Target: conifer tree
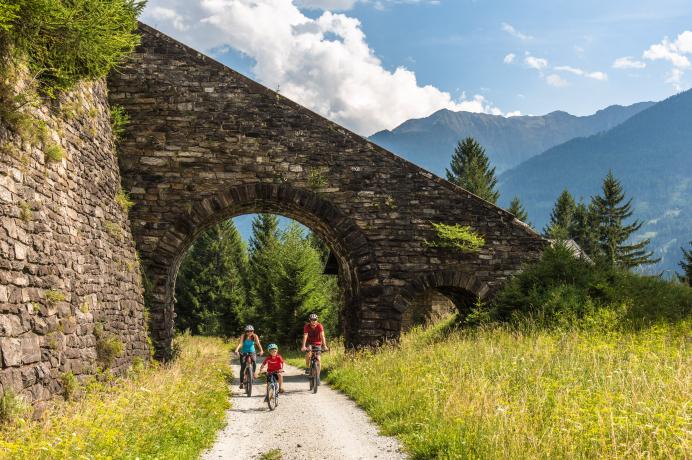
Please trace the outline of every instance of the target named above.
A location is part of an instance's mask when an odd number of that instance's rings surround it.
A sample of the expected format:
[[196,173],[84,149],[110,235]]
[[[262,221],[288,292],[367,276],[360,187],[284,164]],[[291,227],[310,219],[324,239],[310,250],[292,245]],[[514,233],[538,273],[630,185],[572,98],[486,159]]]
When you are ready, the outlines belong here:
[[278,217],[271,214],[259,214],[252,220],[252,235],[250,240],[248,270],[249,299],[250,309],[244,317],[247,322],[251,323],[256,327],[262,329],[264,335],[277,334],[277,322],[273,318],[279,311],[278,273],[281,267],[279,251],[280,245],[278,237]]
[[188,329],[195,334],[232,336],[236,334],[240,327],[240,312],[244,309],[246,297],[243,274],[247,257],[243,241],[233,223],[229,220],[214,226],[198,238],[183,259],[176,282],[176,327],[180,330]]
[[628,225],[623,222],[632,216],[631,199],[622,204],[625,197],[621,184],[610,170],[602,182],[602,196],[599,195],[593,198],[594,211],[598,222],[598,248],[603,257],[606,264],[629,269],[644,264],[654,264],[661,260],[652,258],[653,252],[647,250],[650,239],[643,239],[636,243],[626,244],[634,232],[638,231],[643,223],[637,220]]
[[685,283],[692,287],[692,241],[690,241],[691,250],[681,249],[683,253],[683,261],[679,262],[679,266],[683,269],[683,275],[679,276],[680,280]]
[[575,200],[566,188],[564,189],[556,202],[550,215],[550,220],[544,231],[545,236],[549,238],[566,240],[570,239],[574,221],[574,216],[576,208]]
[[517,219],[531,226],[531,225],[528,221],[528,215],[524,207],[519,198],[519,197],[515,196],[510,203],[510,207],[506,210],[514,215]]
[[458,142],[451,160],[450,169],[446,169],[447,179],[474,194],[496,205],[499,194],[496,190],[497,180],[495,176],[495,168],[490,166],[490,162],[483,147],[471,137],[468,137],[463,140]]
[[599,257],[598,248],[598,225],[597,216],[595,212],[593,204],[587,205],[580,201],[577,205],[575,209],[571,228],[569,233],[569,237],[574,240],[587,255],[594,259]]

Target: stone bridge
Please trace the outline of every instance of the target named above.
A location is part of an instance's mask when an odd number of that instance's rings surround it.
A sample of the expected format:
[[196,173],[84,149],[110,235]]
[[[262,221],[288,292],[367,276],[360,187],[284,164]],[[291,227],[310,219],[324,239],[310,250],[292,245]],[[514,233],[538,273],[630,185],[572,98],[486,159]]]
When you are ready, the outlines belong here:
[[[123,106],[131,121],[118,147],[123,185],[136,203],[130,212],[131,227],[148,281],[148,304],[151,310],[151,330],[158,355],[165,358],[174,328],[174,284],[181,259],[198,234],[221,220],[248,213],[269,212],[293,218],[316,232],[329,246],[337,262],[339,282],[343,297],[342,321],[347,344],[354,346],[373,344],[400,334],[403,313],[433,288],[446,295],[462,310],[477,298],[488,299],[508,276],[539,254],[545,242],[538,235],[507,212],[385,150],[146,25],[141,25],[142,44],[128,63],[108,78],[110,104]],[[480,252],[467,254],[428,246],[437,237],[431,222],[469,225],[484,236],[487,242]]]

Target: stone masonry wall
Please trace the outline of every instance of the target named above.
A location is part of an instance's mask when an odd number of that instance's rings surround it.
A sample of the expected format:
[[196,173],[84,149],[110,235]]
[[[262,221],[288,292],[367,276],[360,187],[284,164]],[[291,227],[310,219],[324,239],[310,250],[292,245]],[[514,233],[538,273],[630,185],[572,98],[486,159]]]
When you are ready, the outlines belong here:
[[[136,355],[148,359],[148,354],[141,275],[126,213],[113,199],[120,188],[120,177],[111,129],[106,87],[103,82],[82,83],[72,93],[29,112],[34,119],[45,122],[50,140],[46,143],[25,141],[6,121],[0,119],[0,393],[11,390],[24,396],[39,408],[53,396],[62,392],[61,376],[70,371],[82,381],[100,366],[97,354],[97,341],[112,337],[124,344],[124,353],[112,363],[111,370],[118,373],[125,369]],[[65,151],[64,159],[56,162],[47,160],[44,145],[59,144]]]

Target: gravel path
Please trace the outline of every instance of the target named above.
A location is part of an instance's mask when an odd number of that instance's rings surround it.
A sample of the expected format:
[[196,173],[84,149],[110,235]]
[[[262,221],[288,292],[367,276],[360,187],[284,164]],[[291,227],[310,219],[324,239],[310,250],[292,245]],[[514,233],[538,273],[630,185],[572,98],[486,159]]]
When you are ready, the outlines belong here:
[[[320,386],[317,395],[308,391],[309,383],[302,370],[288,365],[284,376],[285,394],[280,395],[279,406],[271,412],[264,401],[264,378],[260,378],[259,386],[253,387],[253,396],[249,398],[238,388],[239,380],[235,380],[233,388],[232,407],[227,414],[228,425],[219,434],[215,445],[202,456],[204,460],[232,459],[259,459],[261,455],[273,449],[281,449],[283,460],[362,460],[380,459],[385,460],[406,459],[396,439],[379,435],[377,428],[354,402],[324,384]],[[239,375],[239,365],[233,365],[233,375]]]

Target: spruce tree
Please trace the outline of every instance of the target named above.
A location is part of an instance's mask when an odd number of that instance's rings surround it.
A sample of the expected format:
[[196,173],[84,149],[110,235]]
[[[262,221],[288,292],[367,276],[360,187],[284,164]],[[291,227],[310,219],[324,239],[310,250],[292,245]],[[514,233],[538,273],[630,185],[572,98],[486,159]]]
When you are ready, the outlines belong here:
[[497,180],[495,176],[495,168],[490,166],[490,162],[483,147],[471,137],[468,137],[463,140],[458,142],[451,160],[450,169],[446,169],[447,179],[474,194],[496,205],[499,194],[495,189],[497,184]]
[[683,275],[679,276],[680,280],[685,283],[692,287],[692,241],[690,241],[691,250],[681,249],[683,253],[683,261],[679,262],[679,266],[683,269]]
[[598,248],[598,223],[594,205],[593,204],[587,205],[580,201],[577,205],[575,209],[571,228],[568,236],[575,241],[586,254],[595,259],[599,257]]
[[260,330],[262,335],[269,335],[276,334],[278,325],[275,316],[279,310],[278,276],[281,266],[279,250],[280,244],[278,237],[278,217],[271,214],[259,214],[252,221],[252,235],[250,240],[248,261],[249,309],[244,317],[245,321],[251,323]]
[[246,296],[242,273],[246,258],[245,249],[239,234],[232,221],[225,221],[213,227],[201,235],[194,243],[182,261],[176,284],[176,327],[180,330],[188,329],[195,334],[232,336],[236,334],[240,327],[239,313],[244,309]]
[[566,188],[558,198],[551,212],[549,222],[544,231],[545,236],[549,238],[565,240],[571,238],[571,233],[574,222],[574,216],[576,208],[575,200]]
[[636,243],[626,244],[632,235],[640,229],[643,223],[637,220],[628,225],[623,222],[632,216],[631,199],[622,204],[625,196],[621,183],[615,177],[610,170],[602,183],[602,196],[599,195],[593,198],[594,211],[598,222],[598,248],[603,257],[606,264],[628,269],[645,264],[654,264],[661,260],[652,258],[653,252],[647,250],[650,239],[643,239]]
[[528,221],[528,215],[519,198],[519,197],[515,196],[510,203],[510,207],[506,210],[514,215],[517,219],[531,226],[531,225]]

